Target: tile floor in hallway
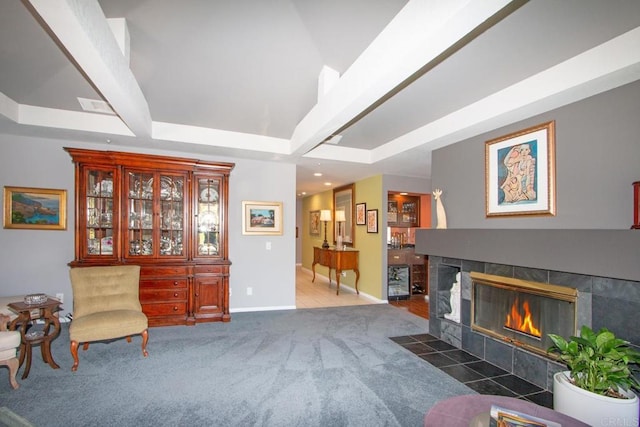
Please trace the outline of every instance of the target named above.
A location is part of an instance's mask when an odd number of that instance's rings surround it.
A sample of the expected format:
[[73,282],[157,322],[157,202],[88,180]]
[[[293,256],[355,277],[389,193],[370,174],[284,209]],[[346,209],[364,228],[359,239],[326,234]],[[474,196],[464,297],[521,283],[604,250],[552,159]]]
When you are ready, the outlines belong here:
[[296,308],[308,308],[331,307],[375,304],[379,302],[371,299],[364,295],[357,295],[354,290],[341,286],[339,295],[336,295],[336,281],[331,279],[331,285],[325,276],[316,275],[315,282],[312,282],[313,276],[312,272],[297,265],[296,270]]
[[390,339],[422,359],[438,368],[477,392],[481,394],[509,396],[524,399],[549,408],[553,407],[553,394],[498,367],[429,334],[392,337]]
[[[333,279],[330,285],[327,278],[323,276],[317,275],[314,283],[312,280],[313,276],[312,272],[297,265],[296,272],[296,308],[312,308],[375,304],[379,303],[379,301],[371,299],[363,294],[357,295],[354,290],[341,286],[339,295],[336,295],[336,283]],[[391,301],[390,304],[395,307],[406,310],[412,313],[427,319],[429,318],[428,302],[421,296],[410,300]]]

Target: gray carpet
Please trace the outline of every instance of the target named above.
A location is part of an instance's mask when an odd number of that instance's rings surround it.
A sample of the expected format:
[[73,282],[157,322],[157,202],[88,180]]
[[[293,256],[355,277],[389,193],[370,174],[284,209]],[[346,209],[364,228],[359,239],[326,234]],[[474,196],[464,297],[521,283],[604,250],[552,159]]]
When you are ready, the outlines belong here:
[[421,426],[424,413],[436,402],[451,396],[473,393],[470,389],[391,341],[387,337],[428,333],[428,321],[387,305],[363,306],[233,314],[231,323],[215,323],[150,329],[149,358],[142,358],[139,336],[128,344],[124,339],[105,343],[93,343],[87,352],[80,350],[80,364],[77,372],[72,374],[67,323],[52,346],[52,354],[62,369],[54,370],[42,361],[37,347],[29,376],[16,391],[10,389],[5,370],[0,370],[0,403],[37,426],[307,426]]

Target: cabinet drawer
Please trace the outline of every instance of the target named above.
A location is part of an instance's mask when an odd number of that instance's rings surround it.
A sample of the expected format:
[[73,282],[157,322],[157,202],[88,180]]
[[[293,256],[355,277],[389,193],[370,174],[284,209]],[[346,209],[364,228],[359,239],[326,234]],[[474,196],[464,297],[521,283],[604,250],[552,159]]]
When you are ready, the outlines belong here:
[[143,303],[142,306],[143,312],[148,316],[178,315],[181,314],[186,315],[187,309],[187,302],[176,302],[174,303],[161,303],[147,304]]
[[159,266],[147,267],[143,266],[141,269],[141,278],[149,277],[168,276],[188,276],[188,266]]
[[412,254],[407,254],[407,263],[412,264],[424,264],[424,255],[414,254],[416,253],[410,253]]
[[228,266],[222,265],[209,264],[207,265],[196,265],[195,270],[196,274],[224,274],[228,272]]
[[388,250],[388,265],[403,264],[407,264],[406,257],[407,259],[406,254],[404,251],[398,250]]
[[159,279],[157,280],[142,280],[138,283],[141,290],[146,289],[187,289],[187,279]]
[[183,302],[187,300],[187,293],[186,289],[182,289],[170,290],[164,289],[144,288],[146,289],[141,289],[139,297],[142,304],[159,301],[170,301]]

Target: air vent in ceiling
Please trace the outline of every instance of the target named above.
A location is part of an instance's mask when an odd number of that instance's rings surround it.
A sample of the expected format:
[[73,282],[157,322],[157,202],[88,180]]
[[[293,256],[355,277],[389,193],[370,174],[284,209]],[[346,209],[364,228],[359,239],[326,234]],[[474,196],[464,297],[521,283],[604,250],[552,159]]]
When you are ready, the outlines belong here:
[[94,100],[83,98],[77,97],[78,100],[81,106],[84,111],[114,115],[116,113],[112,109],[107,102],[100,100]]

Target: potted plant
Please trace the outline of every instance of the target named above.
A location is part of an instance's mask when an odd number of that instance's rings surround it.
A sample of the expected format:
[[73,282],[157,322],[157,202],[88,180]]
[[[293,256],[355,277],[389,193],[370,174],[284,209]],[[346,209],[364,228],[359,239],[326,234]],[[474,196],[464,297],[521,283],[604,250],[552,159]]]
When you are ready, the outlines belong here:
[[632,369],[640,363],[640,353],[629,346],[628,342],[618,338],[605,327],[596,332],[586,326],[582,326],[579,337],[573,335],[567,340],[560,336],[553,334],[548,334],[554,345],[547,351],[552,354],[557,354],[559,360],[567,365],[569,371],[558,372],[554,376],[554,409],[594,426],[609,425],[615,419],[615,425],[637,425],[639,414],[639,401],[632,389],[640,390],[640,385]]

